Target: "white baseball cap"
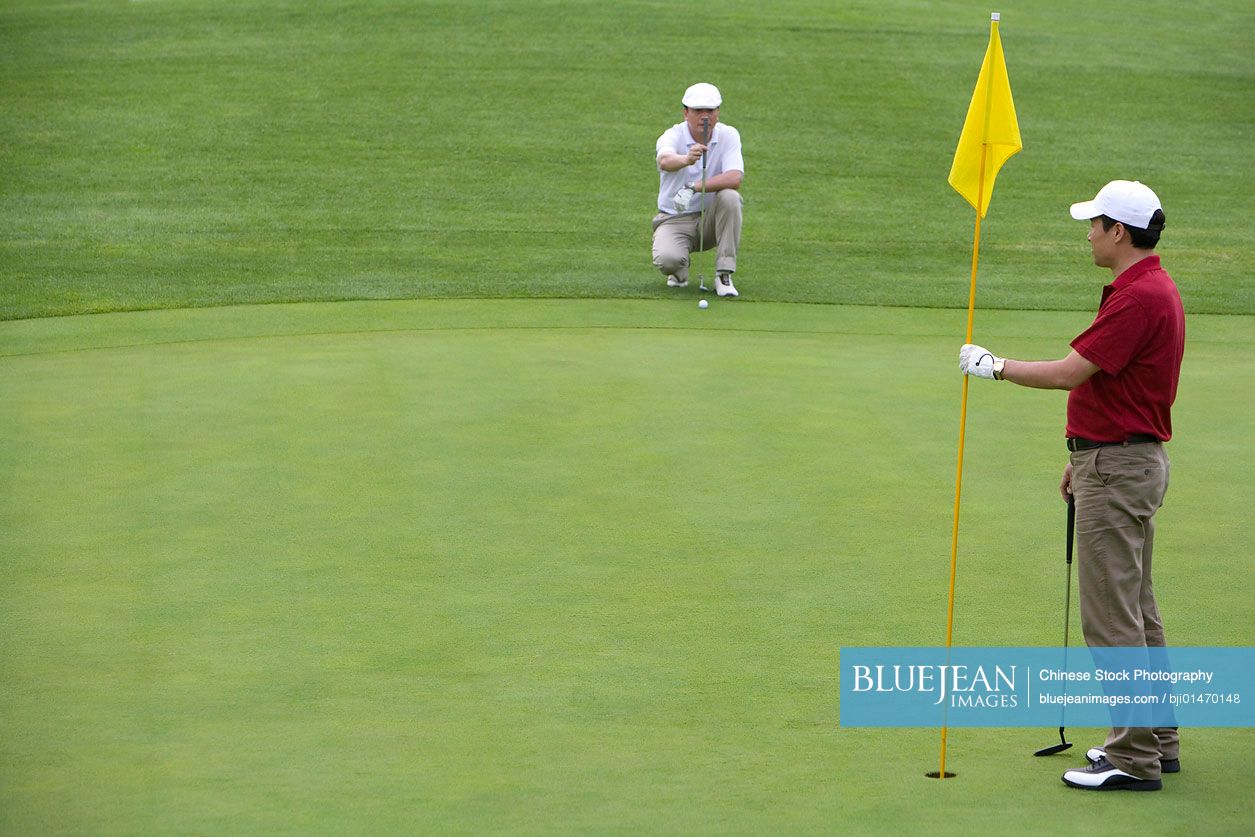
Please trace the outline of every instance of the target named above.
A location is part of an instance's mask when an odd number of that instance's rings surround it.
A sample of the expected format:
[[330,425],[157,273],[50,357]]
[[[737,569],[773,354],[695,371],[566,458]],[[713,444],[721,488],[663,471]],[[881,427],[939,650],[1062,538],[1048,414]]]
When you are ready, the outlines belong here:
[[707,83],[698,83],[687,88],[682,99],[682,103],[685,107],[695,109],[712,109],[719,108],[721,104],[721,96],[719,91],[714,85]]
[[1079,220],[1090,220],[1103,215],[1137,229],[1148,229],[1156,211],[1161,210],[1161,204],[1155,193],[1148,187],[1137,181],[1115,180],[1105,185],[1092,200],[1073,204],[1070,210],[1072,218]]

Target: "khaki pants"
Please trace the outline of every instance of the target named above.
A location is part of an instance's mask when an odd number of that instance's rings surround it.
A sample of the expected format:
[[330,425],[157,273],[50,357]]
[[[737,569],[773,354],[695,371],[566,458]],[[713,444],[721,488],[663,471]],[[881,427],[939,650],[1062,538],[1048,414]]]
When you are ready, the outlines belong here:
[[[1082,628],[1087,645],[1094,647],[1165,647],[1165,634],[1152,587],[1153,516],[1162,504],[1169,480],[1169,460],[1161,443],[1105,446],[1071,453],[1073,494],[1076,505],[1078,568]],[[1145,780],[1161,778],[1160,759],[1179,757],[1179,741],[1176,728],[1112,727],[1104,745],[1108,760],[1118,768]]]
[[669,215],[661,212],[653,218],[653,264],[663,275],[673,275],[683,280],[688,278],[690,262],[689,254],[693,251],[715,249],[715,272],[735,272],[737,252],[741,233],[743,200],[738,190],[725,189],[712,193],[713,199],[704,214],[704,231],[699,228],[699,214]]

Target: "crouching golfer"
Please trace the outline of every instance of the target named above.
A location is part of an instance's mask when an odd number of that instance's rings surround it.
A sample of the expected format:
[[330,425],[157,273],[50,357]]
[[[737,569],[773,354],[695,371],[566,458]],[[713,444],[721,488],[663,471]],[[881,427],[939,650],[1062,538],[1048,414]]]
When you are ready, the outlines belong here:
[[682,99],[684,120],[664,132],[656,141],[656,162],[660,177],[657,213],[653,220],[653,263],[666,277],[670,287],[685,287],[689,282],[690,252],[715,248],[715,290],[720,297],[738,297],[733,281],[742,223],[742,199],[739,191],[744,173],[740,135],[734,127],[719,122],[721,96],[716,86],[700,82],[686,89]]
[[[1162,444],[1171,438],[1170,410],[1176,394],[1184,347],[1185,317],[1178,289],[1153,252],[1166,220],[1155,192],[1139,182],[1114,181],[1105,185],[1093,200],[1072,205],[1072,218],[1090,221],[1089,239],[1095,264],[1110,270],[1115,280],[1104,288],[1096,318],[1071,344],[1073,351],[1058,361],[1024,361],[999,358],[980,346],[963,345],[959,365],[963,374],[1038,388],[1069,390],[1066,425],[1067,447],[1071,454],[1059,487],[1065,499],[1072,494],[1076,509],[1081,618],[1085,640],[1090,647],[1164,647],[1165,636],[1151,581],[1154,515],[1162,503],[1168,483],[1170,465]],[[1071,787],[1098,790],[1160,790],[1161,774],[1179,771],[1179,742],[1176,728],[1111,728],[1103,747],[1088,750],[1090,766],[1067,771],[1061,779]]]

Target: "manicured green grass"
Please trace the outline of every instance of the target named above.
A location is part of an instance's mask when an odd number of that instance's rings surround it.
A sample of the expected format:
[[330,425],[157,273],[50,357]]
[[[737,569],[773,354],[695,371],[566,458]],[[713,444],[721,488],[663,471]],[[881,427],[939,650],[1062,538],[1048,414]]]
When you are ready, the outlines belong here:
[[[951,730],[948,784],[922,778],[937,765],[936,731],[839,728],[838,648],[943,642],[959,388],[954,355],[963,333],[973,217],[944,181],[988,33],[987,9],[960,2],[708,2],[698,24],[681,7],[642,1],[4,2],[0,4],[0,700],[0,833],[170,833],[592,831],[941,833],[1250,831],[1245,731],[1186,730],[1182,772],[1159,795],[1086,795],[1064,789],[1057,776],[1077,758],[1032,759],[1053,730]],[[1168,504],[1159,514],[1157,591],[1174,644],[1246,645],[1252,619],[1243,510],[1255,505],[1249,400],[1255,302],[1255,178],[1248,161],[1255,120],[1255,11],[1243,0],[1188,4],[1019,1],[1004,7],[1002,31],[1026,148],[1004,168],[984,232],[976,338],[1011,356],[1053,357],[1089,322],[1103,275],[1065,208],[1113,177],[1140,177],[1163,196],[1169,220],[1162,252],[1191,313]],[[1047,646],[1060,639],[1062,394],[972,385],[955,642]],[[699,77],[719,84],[747,147],[746,226],[738,283],[746,299],[698,312],[695,292],[668,293],[648,263],[654,138],[678,117],[679,92]],[[1079,751],[1102,731],[1069,730]]]
[[[699,76],[722,86],[725,117],[745,138],[747,217],[739,285],[752,299],[951,307],[965,305],[973,218],[944,180],[988,35],[988,8],[960,2],[709,2],[697,23],[677,8],[641,0],[568,2],[177,2],[52,4],[8,0],[0,12],[0,318],[250,302],[419,297],[658,297],[666,292],[649,263],[649,219],[656,194],[652,142],[678,116],[679,93]],[[1255,177],[1248,162],[1255,121],[1255,9],[1245,0],[1217,0],[1202,12],[1186,3],[1032,0],[1005,6],[1002,30],[1026,148],[1004,168],[984,235],[983,306],[1090,310],[1095,297],[1082,226],[1067,218],[1066,207],[1114,177],[1139,177],[1159,190],[1167,209],[1166,255],[1192,312],[1255,313]]]
[[[1242,831],[1251,790],[1243,731],[1199,729],[1184,733],[1184,772],[1151,798],[1093,798],[1064,788],[1057,776],[1076,759],[1032,759],[1054,730],[952,730],[948,764],[960,777],[942,787],[922,774],[937,767],[936,731],[840,729],[836,656],[841,645],[940,644],[944,635],[951,490],[960,383],[953,358],[961,312],[717,302],[704,313],[686,301],[449,301],[223,308],[14,322],[0,328],[1,630],[0,832],[32,832],[747,831],[901,832],[1080,831],[1105,818],[1130,831]],[[1252,617],[1238,509],[1254,501],[1251,450],[1249,319],[1196,316],[1177,418],[1173,487],[1160,519],[1156,586],[1176,644],[1244,644]],[[1056,644],[1061,613],[1060,394],[1011,390],[973,385],[955,641],[960,644]],[[1077,313],[984,313],[980,334],[1015,354],[1048,354],[1086,318]],[[1099,741],[1100,730],[1070,730],[1079,747]]]

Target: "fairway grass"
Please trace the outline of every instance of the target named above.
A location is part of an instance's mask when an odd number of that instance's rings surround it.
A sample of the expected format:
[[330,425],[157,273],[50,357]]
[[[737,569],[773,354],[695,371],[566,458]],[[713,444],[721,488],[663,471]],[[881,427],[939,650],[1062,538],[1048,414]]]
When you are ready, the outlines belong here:
[[[708,0],[698,23],[652,0],[361,0],[47,3],[42,0],[4,0],[0,19],[0,320],[119,310],[318,300],[457,297],[662,298],[667,292],[650,263],[650,222],[657,197],[654,140],[680,117],[680,93],[700,77],[721,87],[723,121],[740,129],[745,147],[745,223],[736,284],[749,300],[958,307],[965,303],[974,213],[945,181],[989,35],[989,5],[949,0]],[[1207,3],[1018,0],[1003,7],[1000,28],[1025,148],[1002,169],[982,236],[984,307],[1093,310],[1084,228],[1066,210],[1113,178],[1140,179],[1156,189],[1165,206],[1167,262],[1190,312],[1255,314],[1255,169],[1249,164],[1255,127],[1255,5],[1248,0],[1211,0]]]
[[[841,646],[940,644],[944,639],[963,312],[715,301],[705,312],[687,291],[673,301],[458,300],[261,306],[125,313],[0,323],[0,833],[224,833],[572,831],[971,833],[993,832],[1250,833],[1249,730],[1184,730],[1181,772],[1158,794],[1087,794],[1066,789],[1058,778],[1102,732],[1069,728],[1074,750],[1050,760],[1030,756],[1055,738],[1054,729],[952,729],[946,783],[923,778],[937,767],[938,731],[841,728],[837,673]],[[1194,316],[1170,448],[1175,471],[1157,536],[1156,588],[1174,645],[1249,644],[1249,530],[1240,511],[1255,506],[1250,318]],[[1062,395],[976,382],[971,386],[955,644],[1050,645],[1058,643],[1062,608]],[[980,312],[976,337],[1013,356],[1056,356],[1089,316],[1070,312]]]

